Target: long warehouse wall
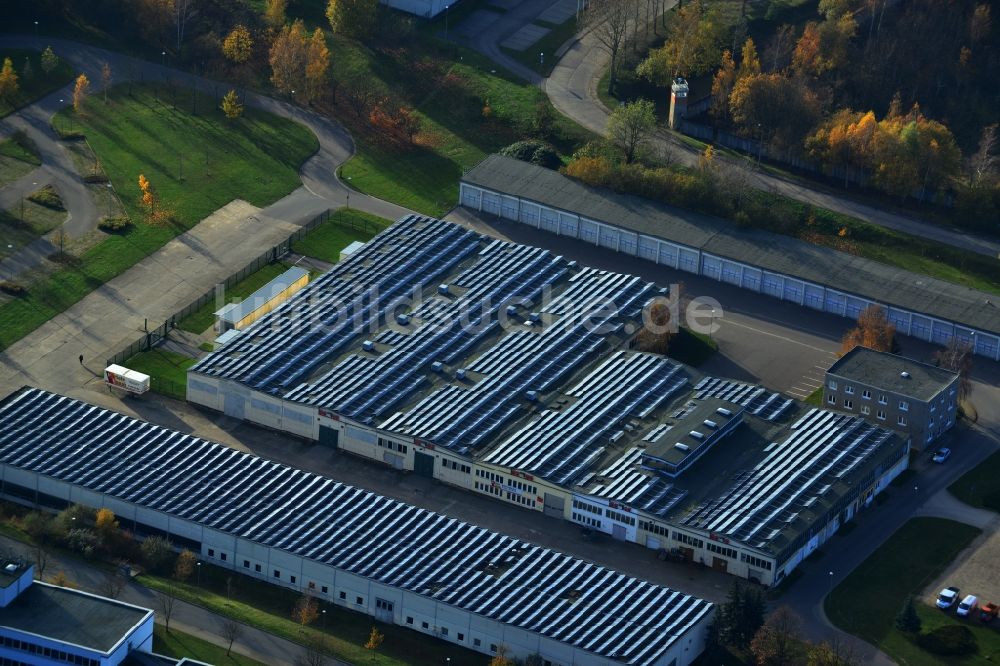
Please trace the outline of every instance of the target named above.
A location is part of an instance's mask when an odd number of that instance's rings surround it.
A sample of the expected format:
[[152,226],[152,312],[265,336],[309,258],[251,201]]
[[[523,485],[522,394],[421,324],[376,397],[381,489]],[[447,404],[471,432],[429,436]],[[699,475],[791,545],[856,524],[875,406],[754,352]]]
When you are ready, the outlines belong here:
[[554,209],[537,202],[461,182],[460,204],[465,207],[495,215],[558,235],[567,236],[676,269],[697,274],[814,309],[854,319],[867,307],[874,304],[885,308],[888,317],[899,333],[943,345],[956,336],[963,341],[972,344],[975,354],[1000,361],[1000,337],[926,315],[862,298],[826,285],[816,284],[692,248],[656,237],[642,234],[586,218],[577,214]]

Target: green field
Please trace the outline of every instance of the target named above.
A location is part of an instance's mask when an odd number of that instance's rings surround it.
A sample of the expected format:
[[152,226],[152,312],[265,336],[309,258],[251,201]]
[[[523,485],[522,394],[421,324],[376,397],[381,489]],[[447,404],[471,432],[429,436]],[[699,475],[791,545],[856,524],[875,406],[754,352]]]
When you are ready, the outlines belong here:
[[[532,134],[531,124],[539,104],[551,110],[555,121],[550,140],[561,153],[569,153],[594,136],[552,109],[544,93],[503,71],[473,51],[442,44],[427,34],[416,34],[405,47],[373,51],[338,37],[331,38],[334,75],[340,82],[359,77],[370,79],[375,87],[392,92],[414,108],[423,125],[413,146],[383,141],[380,133],[373,131],[367,118],[358,118],[344,105],[334,113],[352,131],[359,152],[340,169],[342,177],[351,178],[351,185],[361,191],[429,215],[441,215],[457,203],[458,183],[463,173],[494,151]],[[338,99],[346,95],[342,84]]]
[[[279,262],[267,265],[225,290],[226,303],[239,299],[244,299],[255,291],[283,273],[289,268],[288,264]],[[200,334],[204,332],[213,325],[215,318],[214,314],[220,307],[215,300],[211,300],[200,308],[183,319],[177,322],[177,327],[193,333]]]
[[949,491],[957,498],[967,504],[1000,512],[1000,452],[996,452],[949,486]]
[[141,352],[124,361],[123,366],[150,376],[150,386],[151,390],[166,396],[180,400],[184,400],[186,396],[186,372],[197,360],[174,352],[161,349],[155,349],[150,351]]
[[367,241],[377,233],[392,223],[388,220],[359,210],[341,208],[332,214],[330,218],[303,237],[292,244],[292,252],[316,258],[331,263],[338,263],[340,256],[340,251],[354,241]]
[[[138,582],[153,589],[168,592],[180,599],[200,605],[216,613],[228,616],[286,639],[302,643],[322,635],[327,639],[332,654],[339,659],[355,664],[370,663],[377,666],[441,666],[449,657],[452,664],[486,664],[488,657],[398,626],[376,622],[368,615],[349,611],[336,605],[321,603],[319,608],[328,612],[306,628],[291,620],[291,611],[299,595],[288,589],[210,565],[201,566],[200,584],[185,583],[143,574]],[[375,656],[363,647],[373,624],[385,635],[384,643]],[[231,599],[227,597],[226,578],[233,580]]]
[[[894,619],[909,595],[920,595],[923,588],[938,576],[982,531],[974,527],[948,520],[935,518],[913,518],[895,533],[830,594],[825,601],[825,613],[833,624],[874,644],[902,664],[940,664],[941,658],[925,652],[895,628]],[[978,632],[985,632],[993,637],[988,640],[985,634],[980,641],[980,656],[964,659],[962,663],[988,663],[982,656],[1000,650],[1000,640],[993,629],[984,629],[969,621],[968,626]],[[918,602],[918,607],[925,622],[924,631],[932,627],[934,621],[949,622],[954,620]]]
[[[46,74],[41,67],[39,51],[20,49],[8,49],[0,52],[0,64],[3,58],[9,57],[18,76],[19,92],[12,100],[0,99],[0,118],[5,116],[22,107],[69,83],[73,77],[72,67],[64,59],[60,59],[59,64],[50,74]],[[24,77],[24,66],[26,57],[30,60],[34,75],[30,78]]]
[[[265,666],[263,663],[233,652],[227,656],[225,648],[203,640],[194,636],[173,629],[168,633],[163,626],[157,624],[154,628],[153,652],[169,657],[194,659],[215,666]],[[212,630],[209,626],[205,630]]]
[[[27,296],[0,305],[0,349],[5,348],[85,296],[91,290],[118,275],[231,200],[241,198],[263,207],[299,186],[298,167],[317,149],[317,139],[304,127],[274,115],[252,112],[236,122],[228,122],[219,110],[210,109],[211,100],[201,95],[196,115],[191,113],[194,98],[179,90],[176,109],[171,107],[169,90],[135,86],[130,97],[128,85],[114,89],[107,106],[96,96],[87,102],[87,112],[78,117],[70,111],[60,112],[59,124],[73,118],[82,126],[130,215],[138,223],[125,234],[110,236],[81,254],[73,264],[29,286]],[[138,200],[138,174],[148,177],[166,209],[173,211],[173,221],[162,225],[146,225]]]
[[807,396],[803,402],[808,405],[814,407],[823,407],[823,401],[824,391],[823,386],[815,390]]
[[37,167],[41,165],[41,161],[33,144],[23,133],[18,133],[8,139],[0,140],[0,187],[12,182],[29,173]]

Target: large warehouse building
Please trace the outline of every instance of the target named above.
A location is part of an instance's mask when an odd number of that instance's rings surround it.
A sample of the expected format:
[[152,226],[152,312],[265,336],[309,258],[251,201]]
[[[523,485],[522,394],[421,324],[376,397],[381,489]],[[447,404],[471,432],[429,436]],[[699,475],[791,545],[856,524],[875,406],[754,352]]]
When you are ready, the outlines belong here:
[[123,525],[140,536],[159,535],[243,574],[315,595],[320,599],[490,655],[504,645],[512,656],[540,655],[545,664],[687,666],[701,653],[713,609],[711,603],[552,551],[309,473],[52,393],[26,387],[0,402],[0,477],[4,498],[57,511],[71,504],[112,509]]
[[464,175],[461,182],[460,205],[681,270],[697,274],[804,306],[854,319],[871,304],[882,306],[899,333],[944,345],[954,336],[972,346],[976,354],[1000,361],[1000,310],[990,294],[766,231],[741,229],[726,220],[666,206],[649,200],[591,187],[554,171],[499,155],[491,155]]
[[632,350],[643,310],[661,291],[637,277],[584,268],[543,250],[495,240],[446,222],[413,216],[400,221],[188,371],[188,400],[225,413],[568,521],[655,549],[677,549],[689,559],[770,585],[776,584],[907,465],[909,440],[850,416],[809,409],[759,387],[704,376],[668,358]]

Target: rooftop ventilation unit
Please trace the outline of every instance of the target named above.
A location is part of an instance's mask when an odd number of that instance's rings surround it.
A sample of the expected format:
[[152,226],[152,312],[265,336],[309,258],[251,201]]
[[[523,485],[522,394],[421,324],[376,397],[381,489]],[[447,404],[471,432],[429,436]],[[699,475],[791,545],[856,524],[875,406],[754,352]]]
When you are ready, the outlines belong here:
[[690,436],[698,440],[703,440],[705,436],[701,433],[697,431],[690,431]]
[[618,431],[616,432],[610,436],[610,441],[611,443],[615,443],[621,439],[624,434],[624,431]]
[[436,361],[431,364],[431,369],[435,372],[439,373],[443,372],[444,367],[442,363]]
[[907,379],[910,378],[910,373],[906,371],[902,371],[900,374],[901,378]]
[[704,420],[704,422],[703,422],[705,426],[711,429],[715,429],[718,427],[716,422],[709,420]]
[[18,565],[12,562],[4,565],[4,571],[9,574],[16,572],[18,569]]
[[411,318],[406,314],[399,314],[396,319],[397,323],[404,326],[408,324]]
[[538,400],[538,395],[537,391],[531,390],[526,392],[526,399],[533,402]]
[[373,341],[367,340],[362,343],[362,349],[367,352],[374,352],[375,349]]
[[540,314],[536,312],[534,312],[529,314],[529,320],[533,322],[539,322],[540,320]]
[[689,452],[691,450],[689,446],[685,444],[681,443],[676,443],[673,447],[685,453]]
[[517,310],[517,306],[511,305],[506,308],[506,312],[508,316],[512,316],[516,314]]
[[464,369],[458,369],[455,371],[455,375],[456,379],[462,380],[466,379],[466,370]]
[[578,262],[574,260],[568,262],[567,267],[573,269],[571,268],[576,268],[578,264]]
[[720,407],[716,409],[716,412],[727,417],[732,416],[732,411],[726,408]]
[[440,284],[438,288],[438,293],[443,295],[447,295],[450,293],[448,284]]

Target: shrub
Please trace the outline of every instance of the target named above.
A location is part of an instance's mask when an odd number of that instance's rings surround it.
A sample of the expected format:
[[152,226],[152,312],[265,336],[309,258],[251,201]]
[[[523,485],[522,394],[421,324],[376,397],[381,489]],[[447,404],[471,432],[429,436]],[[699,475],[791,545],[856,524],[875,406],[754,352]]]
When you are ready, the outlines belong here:
[[131,225],[131,221],[127,218],[123,216],[115,217],[102,219],[98,224],[99,229],[108,233],[121,233],[127,230]]
[[174,554],[172,544],[168,539],[158,536],[152,536],[144,540],[141,546],[141,551],[143,562],[148,569],[155,573],[165,573],[174,560]]
[[61,198],[58,193],[52,185],[48,185],[27,196],[30,201],[54,210],[64,211],[65,207]]
[[968,627],[956,624],[948,624],[936,628],[926,633],[920,634],[918,638],[918,645],[932,654],[953,656],[974,654],[977,650],[976,638]]
[[105,183],[110,181],[107,175],[101,172],[96,173],[92,172],[83,176],[83,182],[92,184],[99,183]]
[[499,152],[504,155],[550,169],[556,169],[562,164],[558,154],[553,148],[544,142],[533,140],[523,140],[510,145]]
[[9,295],[16,296],[22,296],[26,294],[27,290],[23,285],[10,281],[0,281],[0,291]]
[[68,548],[74,551],[82,554],[86,557],[92,557],[97,551],[100,545],[100,538],[93,530],[86,528],[71,529],[67,534],[65,541]]

